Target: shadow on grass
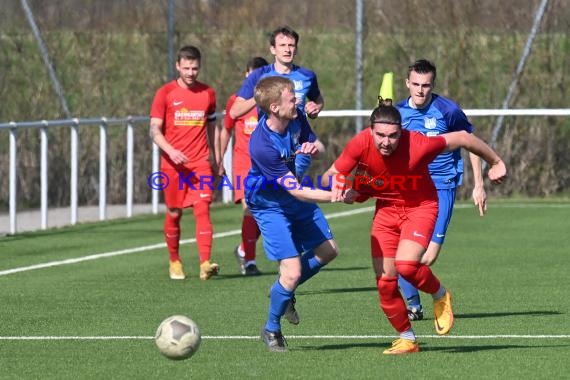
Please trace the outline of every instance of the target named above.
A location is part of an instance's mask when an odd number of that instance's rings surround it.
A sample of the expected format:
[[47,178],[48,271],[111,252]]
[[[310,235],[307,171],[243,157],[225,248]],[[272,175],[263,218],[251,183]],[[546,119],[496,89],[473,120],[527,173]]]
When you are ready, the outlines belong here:
[[[275,277],[279,274],[277,270],[263,270],[262,275],[250,276],[245,276],[238,273],[225,274],[225,272],[217,277],[218,280],[230,280],[240,278],[254,278],[265,277],[270,276]],[[298,294],[313,294],[332,293],[336,293],[358,291],[362,291],[361,287],[352,289],[348,288],[344,288],[342,289],[331,289],[315,291],[304,291],[300,290],[295,293]],[[365,266],[363,267],[355,267],[333,268],[324,268],[323,271],[349,271],[366,269],[369,268]],[[367,290],[376,289],[375,287],[373,288],[364,288]]]
[[[507,345],[503,344],[491,345],[467,345],[455,346],[431,347],[424,342],[420,342],[420,354],[423,352],[435,352],[458,353],[469,353],[483,351],[517,349],[540,348],[561,348],[570,347],[569,344],[551,345]],[[380,342],[334,344],[316,345],[304,345],[294,347],[294,350],[303,350],[307,351],[312,350],[337,350],[361,348],[377,348],[383,350],[391,346],[391,341],[378,341]]]
[[350,267],[334,267],[334,263],[333,266],[327,266],[322,269],[322,271],[344,271],[363,270],[368,269],[372,270],[370,266]]
[[295,293],[298,295],[314,295],[323,294],[340,293],[344,293],[367,292],[371,291],[377,292],[377,287],[354,287],[352,288],[342,288],[328,289],[309,291],[304,291],[300,290]]
[[533,316],[556,315],[560,315],[565,313],[557,311],[524,311],[522,312],[501,312],[479,313],[466,313],[468,314],[460,313],[461,314],[454,313],[454,317],[463,319],[474,318],[489,318],[500,317],[523,316]]
[[499,344],[497,345],[471,345],[457,346],[435,347],[431,347],[423,345],[420,345],[421,352],[435,352],[464,353],[470,353],[474,352],[496,350],[517,349],[540,348],[540,349],[547,348],[559,348],[566,347],[570,346],[570,345],[566,344],[556,345],[512,345]]
[[251,276],[247,276],[240,274],[242,273],[222,274],[216,276],[215,280],[218,281],[223,280],[250,279],[268,277],[276,278],[278,272],[274,271],[264,271],[259,275]]

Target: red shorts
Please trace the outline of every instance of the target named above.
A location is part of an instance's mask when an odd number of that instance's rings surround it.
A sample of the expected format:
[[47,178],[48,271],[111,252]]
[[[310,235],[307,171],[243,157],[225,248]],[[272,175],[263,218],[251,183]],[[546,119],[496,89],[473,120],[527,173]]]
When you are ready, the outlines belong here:
[[171,169],[162,169],[170,181],[167,186],[163,189],[164,199],[165,203],[168,208],[184,208],[191,207],[196,203],[200,201],[205,201],[211,203],[213,198],[214,180],[210,164],[207,161],[191,168],[185,168],[181,170]]
[[437,201],[424,202],[421,205],[412,207],[401,204],[384,204],[378,200],[372,225],[371,236],[371,251],[372,257],[380,257],[395,258],[397,250],[400,240],[405,239],[415,241],[427,249],[434,229],[438,213],[438,206]]
[[241,200],[245,198],[245,193],[244,195],[245,188],[246,178],[249,172],[250,166],[246,166],[240,165],[241,166],[234,165],[232,169],[233,182],[232,182],[234,198],[234,203],[241,203]]

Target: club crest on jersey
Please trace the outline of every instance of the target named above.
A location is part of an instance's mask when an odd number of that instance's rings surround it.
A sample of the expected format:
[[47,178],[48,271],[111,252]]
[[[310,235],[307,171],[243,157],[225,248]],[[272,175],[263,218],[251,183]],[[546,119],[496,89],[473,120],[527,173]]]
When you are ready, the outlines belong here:
[[437,121],[435,118],[425,117],[424,120],[424,127],[427,129],[435,129],[437,125]]
[[294,161],[296,156],[295,152],[291,152],[288,156],[288,152],[284,149],[282,149],[281,152],[281,156],[282,162],[287,163]]
[[300,131],[296,131],[292,136],[293,145],[295,145],[295,146],[299,144],[299,140],[301,131],[299,130]]

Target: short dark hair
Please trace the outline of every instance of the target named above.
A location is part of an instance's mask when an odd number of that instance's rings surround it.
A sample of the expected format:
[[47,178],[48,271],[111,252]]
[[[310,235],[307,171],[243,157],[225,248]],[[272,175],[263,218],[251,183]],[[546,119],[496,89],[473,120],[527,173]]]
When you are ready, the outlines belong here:
[[188,60],[196,60],[201,61],[201,55],[200,51],[197,47],[190,45],[186,45],[188,46],[184,46],[179,49],[177,58],[177,62],[179,62],[183,59]]
[[436,68],[434,64],[428,60],[426,59],[419,59],[409,66],[408,71],[408,77],[409,79],[409,74],[413,71],[420,74],[424,74],[433,73],[433,81],[435,81],[436,77]]
[[292,28],[286,25],[282,25],[284,26],[280,26],[273,31],[270,36],[270,45],[274,47],[275,47],[275,43],[276,37],[277,35],[282,34],[286,36],[291,37],[295,40],[295,44],[297,45],[299,41],[299,36],[297,32]]
[[252,70],[268,65],[268,62],[262,57],[252,57],[247,63],[246,67],[246,71]]
[[386,99],[384,100],[379,100],[379,104],[373,111],[370,117],[370,127],[372,128],[374,124],[378,123],[400,125],[401,127],[401,115],[398,109],[392,105],[392,99]]

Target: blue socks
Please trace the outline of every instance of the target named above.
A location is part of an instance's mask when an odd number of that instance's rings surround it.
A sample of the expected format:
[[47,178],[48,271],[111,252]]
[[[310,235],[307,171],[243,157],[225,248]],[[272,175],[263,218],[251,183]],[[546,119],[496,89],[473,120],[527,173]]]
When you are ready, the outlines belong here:
[[[277,279],[270,290],[270,301],[268,319],[265,326],[265,330],[273,332],[281,331],[281,325],[280,321],[290,301],[294,295],[294,290],[290,291],[284,288],[280,282]],[[319,272],[324,265],[317,260],[313,251],[309,251],[301,256],[301,276],[298,285],[300,285]]]
[[308,280],[308,279],[317,274],[324,265],[318,261],[315,256],[313,251],[308,251],[301,256],[301,265],[302,269],[301,273],[301,277],[299,281],[298,286],[302,284]]
[[421,302],[419,292],[412,284],[402,277],[403,276],[398,275],[398,284],[401,290],[408,305],[416,308],[421,310],[422,306],[421,307]]
[[279,280],[276,280],[271,289],[270,294],[270,303],[269,308],[268,319],[265,326],[265,330],[273,332],[281,331],[281,324],[280,322],[281,318],[285,312],[287,306],[294,294],[294,291],[290,291],[286,289],[280,284]]

